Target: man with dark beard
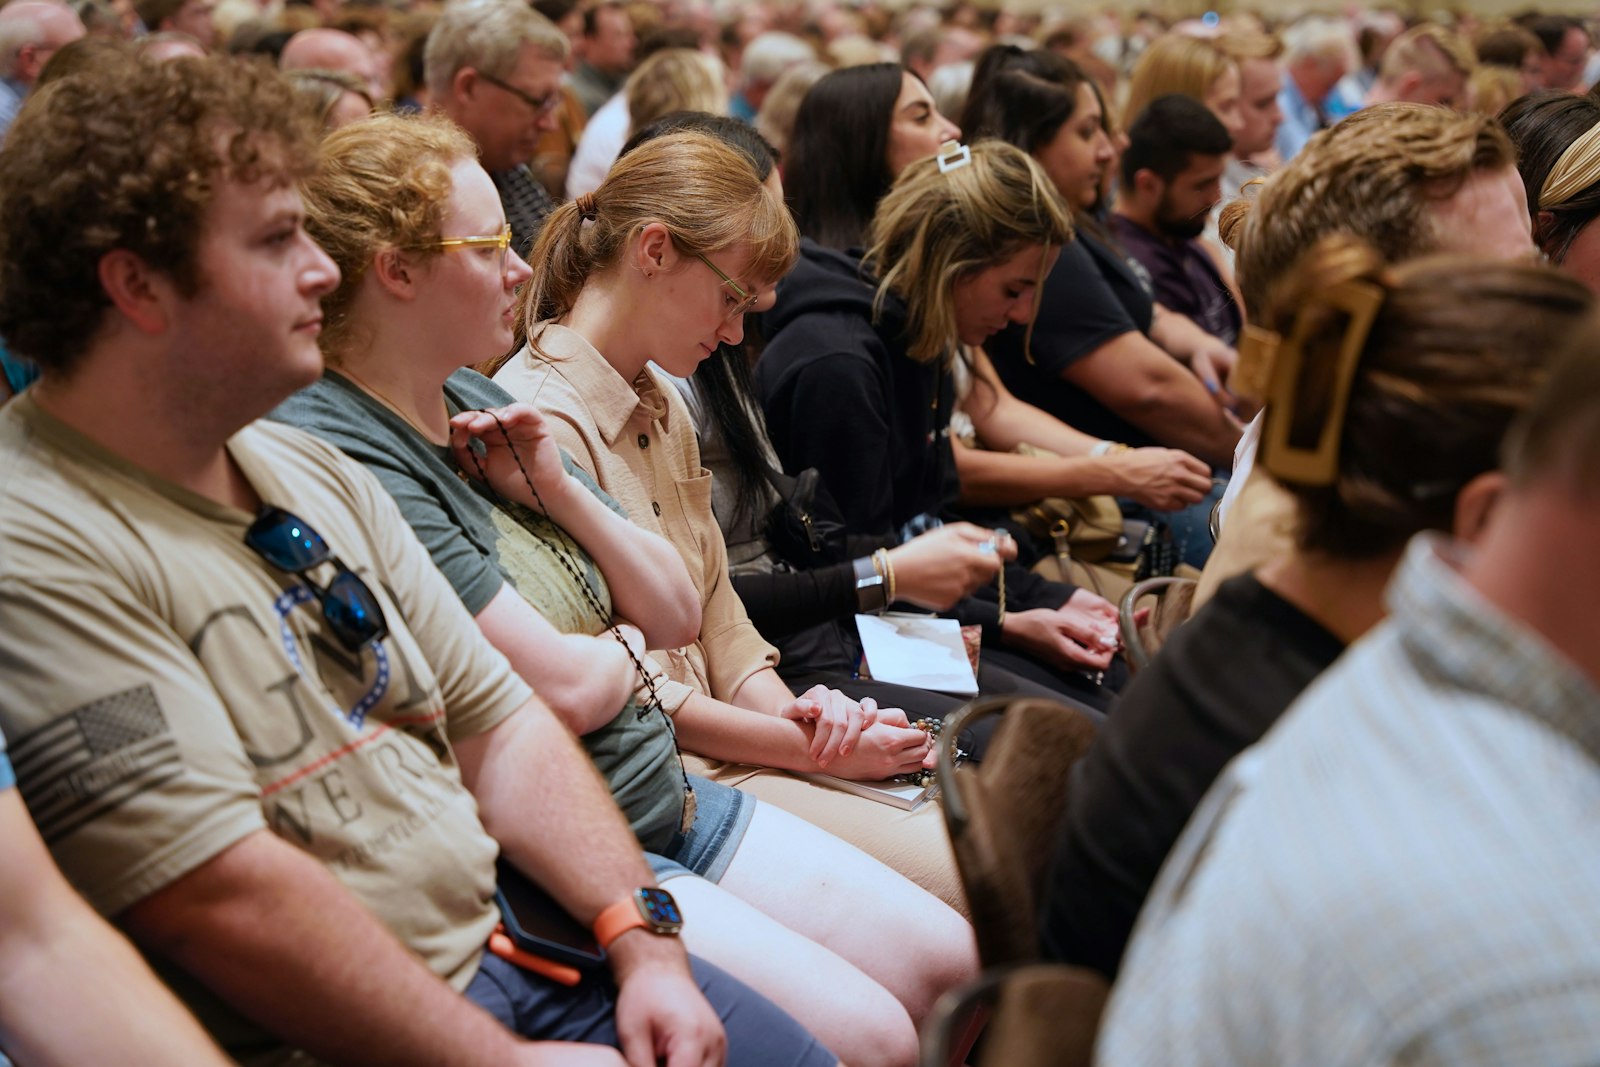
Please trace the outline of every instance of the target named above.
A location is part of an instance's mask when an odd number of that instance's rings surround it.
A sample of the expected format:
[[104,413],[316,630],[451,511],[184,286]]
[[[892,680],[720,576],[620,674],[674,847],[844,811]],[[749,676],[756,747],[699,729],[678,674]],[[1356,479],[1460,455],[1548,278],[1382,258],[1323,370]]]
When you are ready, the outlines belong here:
[[1154,99],[1129,128],[1130,143],[1121,160],[1120,191],[1111,225],[1125,249],[1149,274],[1155,300],[1169,310],[1187,316],[1199,327],[1229,345],[1235,345],[1241,323],[1240,310],[1214,254],[1199,240],[1211,211],[1221,197],[1220,180],[1234,142],[1219,119],[1202,103],[1185,95],[1170,95]]

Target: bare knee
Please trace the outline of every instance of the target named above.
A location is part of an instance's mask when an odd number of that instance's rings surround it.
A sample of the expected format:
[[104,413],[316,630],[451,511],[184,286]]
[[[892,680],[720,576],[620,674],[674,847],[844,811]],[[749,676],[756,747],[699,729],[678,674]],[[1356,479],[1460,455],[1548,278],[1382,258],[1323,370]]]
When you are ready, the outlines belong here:
[[927,915],[919,918],[919,938],[923,949],[921,957],[907,975],[907,986],[902,992],[901,1000],[916,1027],[920,1028],[939,998],[948,991],[973,981],[979,972],[975,938],[971,925],[955,911],[934,899]]
[[840,1029],[847,1033],[836,1041],[824,1042],[841,1061],[856,1067],[914,1067],[918,1058],[918,1032],[911,1019],[899,1005],[891,1003],[870,1012],[868,1017],[856,1016]]

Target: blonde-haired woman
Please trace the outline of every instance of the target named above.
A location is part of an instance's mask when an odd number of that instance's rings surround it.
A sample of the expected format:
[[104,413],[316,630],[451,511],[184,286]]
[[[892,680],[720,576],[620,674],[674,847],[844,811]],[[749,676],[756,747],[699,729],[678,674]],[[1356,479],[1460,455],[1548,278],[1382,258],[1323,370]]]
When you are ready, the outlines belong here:
[[[741,339],[743,313],[762,302],[793,261],[797,242],[793,222],[741,153],[704,134],[680,133],[650,141],[620,159],[598,191],[561,207],[548,219],[531,256],[533,272],[520,297],[528,343],[496,372],[495,383],[539,408],[554,439],[639,523],[674,543],[698,588],[703,617],[698,638],[660,655],[670,676],[657,687],[685,750],[722,763],[688,763],[761,797],[742,848],[721,885],[831,950],[859,972],[852,981],[810,981],[796,995],[816,1001],[801,1007],[775,996],[849,1062],[909,1062],[915,1055],[915,1027],[943,991],[970,975],[975,961],[971,930],[956,912],[876,860],[780,809],[778,804],[864,847],[948,898],[960,899],[939,815],[931,806],[913,815],[764,768],[876,779],[918,768],[929,759],[929,739],[893,713],[816,686],[797,699],[772,669],[776,654],[755,631],[729,582],[725,547],[711,507],[711,477],[701,466],[691,418],[679,393],[650,368],[685,377],[722,342]],[[785,950],[729,969],[763,991],[791,984],[794,973],[815,973]],[[882,1005],[880,984],[904,1005]]]
[[[544,419],[462,364],[505,351],[512,341],[514,288],[529,277],[528,267],[506,247],[503,209],[465,134],[441,119],[385,116],[331,134],[307,191],[309,226],[341,266],[343,281],[325,304],[324,350],[334,369],[278,410],[277,416],[320,434],[365,463],[387,488],[483,631],[581,739],[650,856],[653,867],[694,917],[684,936],[692,951],[744,979],[806,1023],[830,1049],[856,1063],[906,1063],[914,1041],[912,1021],[893,995],[868,976],[871,958],[854,965],[796,930],[845,912],[869,924],[915,921],[917,892],[888,871],[797,820],[761,814],[755,799],[733,788],[686,775],[644,645],[670,646],[692,640],[700,619],[698,593],[673,545],[632,523],[557,446]],[[800,874],[772,858],[804,850],[826,863],[847,852],[807,894]],[[839,925],[815,933],[850,941],[849,950],[889,956],[888,946]],[[902,886],[913,896],[906,920],[879,915]],[[778,964],[804,969],[826,992],[794,986]],[[938,953],[911,946],[911,964],[938,967]]]
[[630,75],[621,92],[597,111],[585,128],[576,149],[568,178],[567,193],[574,197],[593,191],[599,186],[630,135],[667,114],[678,111],[700,111],[724,115],[728,108],[728,95],[723,65],[715,56],[694,49],[672,48],[651,54]]
[[1211,42],[1177,33],[1170,33],[1157,39],[1142,53],[1131,76],[1122,114],[1121,128],[1128,130],[1150,102],[1161,96],[1175,93],[1191,97],[1201,102],[1214,113],[1233,139],[1237,139],[1245,126],[1241,106],[1241,82],[1237,62]]
[[[975,346],[1010,323],[1029,324],[1035,313],[1038,287],[1073,232],[1070,214],[1041,168],[1018,149],[992,141],[965,148],[952,144],[939,156],[910,164],[877,207],[866,257],[808,243],[800,267],[780,286],[776,305],[762,322],[768,341],[756,371],[771,440],[788,470],[816,467],[839,505],[850,534],[888,536],[925,516],[946,517],[960,487],[948,428],[956,396],[954,373],[959,345]],[[1111,606],[1098,596],[1054,583],[1035,583],[1011,568],[1007,601],[968,599],[955,607],[959,617],[983,626],[986,658],[1005,669],[1095,702],[1101,694],[1097,674],[1112,665]]]

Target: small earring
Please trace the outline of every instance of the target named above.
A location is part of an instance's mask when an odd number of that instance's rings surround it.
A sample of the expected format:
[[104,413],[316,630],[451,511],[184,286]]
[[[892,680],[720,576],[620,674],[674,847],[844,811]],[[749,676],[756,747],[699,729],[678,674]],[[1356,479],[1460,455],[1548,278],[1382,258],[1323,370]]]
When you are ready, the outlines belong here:
[[648,270],[644,272],[645,279],[652,279],[654,275],[654,272]]

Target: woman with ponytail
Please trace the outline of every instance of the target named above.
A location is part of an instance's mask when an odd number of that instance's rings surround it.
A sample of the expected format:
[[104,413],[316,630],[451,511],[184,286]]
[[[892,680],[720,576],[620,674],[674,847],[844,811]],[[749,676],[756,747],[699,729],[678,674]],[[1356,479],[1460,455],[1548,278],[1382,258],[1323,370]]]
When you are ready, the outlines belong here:
[[1323,238],[1270,293],[1242,357],[1257,361],[1269,386],[1260,461],[1296,502],[1295,545],[1284,555],[1223,585],[1215,598],[1179,629],[1128,689],[1075,777],[1041,927],[1048,956],[1115,974],[1135,918],[1163,860],[1210,784],[1235,755],[1261,738],[1308,685],[1384,614],[1383,591],[1411,536],[1430,530],[1469,540],[1478,532],[1499,485],[1498,452],[1509,423],[1528,405],[1562,339],[1590,308],[1591,296],[1580,283],[1550,268],[1439,256],[1389,268],[1370,246],[1343,235]]

